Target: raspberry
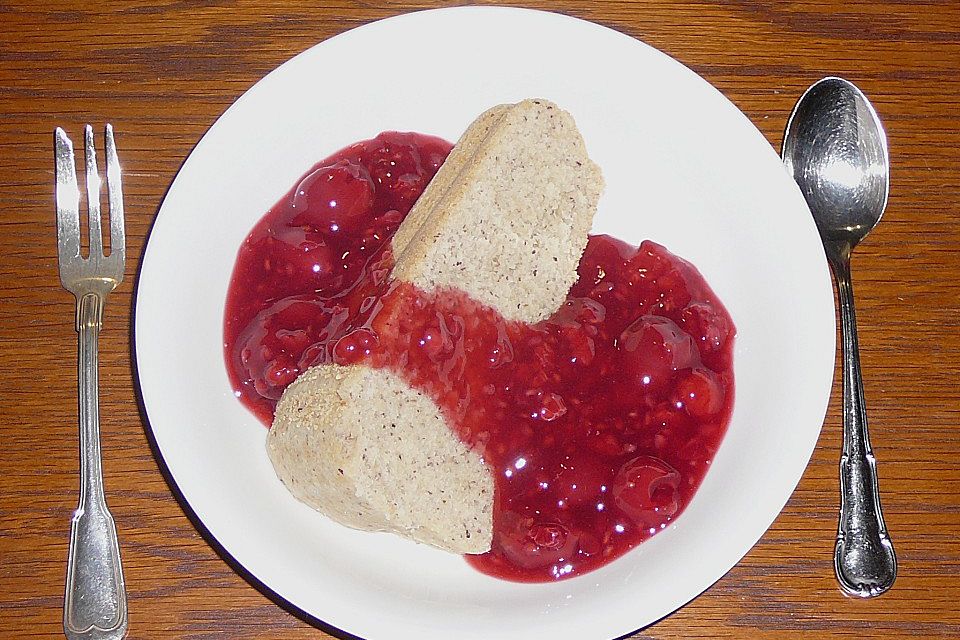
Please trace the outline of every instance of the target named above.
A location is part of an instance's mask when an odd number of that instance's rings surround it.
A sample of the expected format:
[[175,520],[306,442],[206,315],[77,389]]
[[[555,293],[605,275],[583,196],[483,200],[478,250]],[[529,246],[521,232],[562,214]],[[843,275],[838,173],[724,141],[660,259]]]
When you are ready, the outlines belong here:
[[701,368],[695,368],[681,378],[674,389],[672,399],[678,409],[683,408],[691,417],[701,420],[705,420],[716,416],[724,406],[725,392],[718,378],[712,371]]
[[412,145],[402,141],[400,136],[381,136],[382,146],[371,153],[367,160],[370,176],[377,188],[378,195],[387,199],[398,209],[408,211],[420,196],[427,182],[417,149]]
[[268,384],[274,389],[283,390],[300,374],[299,369],[292,363],[288,357],[282,356],[268,363],[264,373],[264,378]]
[[642,455],[632,459],[622,466],[613,483],[612,492],[616,506],[641,527],[646,529],[655,528],[668,521],[679,511],[681,498],[679,492],[681,477],[680,473],[662,459],[651,456]]
[[318,168],[306,176],[295,189],[290,205],[294,215],[290,221],[290,226],[303,227],[329,234],[334,234],[351,231],[368,219],[373,200],[373,184],[365,168],[347,160],[341,160],[331,165]]
[[528,569],[545,568],[560,561],[572,559],[577,550],[578,544],[577,536],[572,534],[566,526],[554,521],[537,521],[532,517],[524,517],[512,511],[505,511],[496,530],[500,535],[494,540],[494,551],[500,553],[513,565]]
[[710,364],[715,364],[709,359],[714,355],[723,351],[732,334],[731,322],[725,313],[716,309],[710,304],[706,302],[697,302],[691,304],[681,311],[679,321],[680,326],[693,337],[703,359]]
[[635,379],[641,389],[656,394],[664,389],[675,371],[698,363],[699,359],[692,337],[681,331],[669,318],[645,314],[628,326],[620,335],[617,344],[625,370]]
[[376,334],[367,329],[360,328],[352,331],[339,339],[333,347],[333,359],[336,364],[341,365],[353,364],[372,354],[373,350],[379,345],[379,340]]

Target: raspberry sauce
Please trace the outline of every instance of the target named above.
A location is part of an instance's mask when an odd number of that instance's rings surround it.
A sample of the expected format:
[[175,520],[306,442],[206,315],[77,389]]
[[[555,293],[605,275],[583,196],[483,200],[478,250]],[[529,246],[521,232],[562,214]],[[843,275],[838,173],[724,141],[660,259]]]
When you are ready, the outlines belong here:
[[733,401],[732,349],[735,330],[728,313],[693,266],[650,241],[635,247],[608,236],[591,236],[578,268],[579,278],[559,311],[538,324],[511,322],[455,289],[426,294],[410,284],[391,281],[390,238],[450,151],[450,143],[420,134],[386,133],[346,148],[316,165],[258,223],[239,250],[226,304],[224,344],[228,373],[238,397],[268,426],[283,389],[310,366],[333,363],[389,368],[438,404],[458,437],[481,454],[495,480],[494,538],[491,551],[467,558],[481,572],[516,581],[542,582],[580,575],[616,558],[665,527],[683,511],[702,480],[725,432]]

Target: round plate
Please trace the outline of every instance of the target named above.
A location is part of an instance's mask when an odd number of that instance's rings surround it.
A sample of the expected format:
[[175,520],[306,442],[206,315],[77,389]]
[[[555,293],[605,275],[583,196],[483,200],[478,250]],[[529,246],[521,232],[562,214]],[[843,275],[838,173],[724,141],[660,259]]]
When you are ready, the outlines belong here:
[[[143,261],[138,288],[135,325],[136,360],[143,400],[158,449],[183,497],[217,542],[258,580],[298,608],[339,629],[369,639],[496,638],[608,639],[646,626],[691,600],[729,570],[764,533],[793,491],[815,446],[830,392],[835,350],[834,310],[829,274],[815,226],[799,191],[772,148],[746,117],[703,79],[659,51],[613,30],[562,15],[509,8],[469,7],[413,13],[369,24],[325,41],[279,67],[246,92],[210,129],[184,164],[160,209]],[[607,184],[593,228],[635,243],[649,237],[696,264],[728,308],[738,328],[735,356],[736,401],[729,431],[696,497],[674,525],[602,570],[555,584],[516,584],[481,575],[458,557],[389,535],[357,532],[336,524],[293,499],[277,479],[265,452],[266,429],[234,398],[224,368],[222,326],[224,300],[237,249],[254,223],[313,163],[345,145],[387,130],[412,130],[455,140],[475,117],[490,106],[528,97],[548,98],[573,113],[593,159],[602,167]]]

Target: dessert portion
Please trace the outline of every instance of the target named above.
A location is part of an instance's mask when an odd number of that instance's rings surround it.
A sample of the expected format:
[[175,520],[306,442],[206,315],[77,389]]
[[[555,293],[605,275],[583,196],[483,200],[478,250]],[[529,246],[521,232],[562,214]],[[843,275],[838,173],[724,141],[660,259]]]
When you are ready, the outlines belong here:
[[468,556],[469,563],[485,573],[519,581],[547,581],[581,574],[613,560],[674,521],[693,497],[725,432],[733,397],[732,350],[734,327],[725,310],[694,267],[650,241],[636,248],[608,236],[586,236],[603,182],[568,114],[544,100],[492,108],[473,123],[455,147],[426,135],[387,133],[344,149],[320,163],[260,221],[240,250],[225,313],[225,355],[237,395],[269,425],[268,452],[281,479],[295,496],[351,527],[391,531]]
[[[378,349],[380,336],[399,338],[399,359],[406,355],[403,342],[450,341],[439,324],[452,328],[465,309],[426,297],[445,291],[447,298],[466,296],[472,306],[488,306],[506,320],[534,322],[551,314],[560,306],[571,286],[602,187],[599,169],[590,161],[571,117],[548,101],[530,100],[489,110],[470,127],[399,228],[393,242],[395,265],[382,286],[359,287],[370,306],[348,320],[353,328],[334,345],[333,360],[311,369],[283,394],[268,439],[268,452],[279,477],[296,497],[342,523],[361,529],[390,531],[458,553],[479,553],[490,550],[493,528],[493,477],[477,450],[467,446],[447,423],[439,405],[397,377],[412,372],[391,358],[378,362],[390,349]],[[470,411],[469,397],[455,397],[452,402]],[[409,324],[428,307],[433,311],[421,323]],[[440,367],[457,367],[456,357]],[[437,357],[447,348],[438,343]]]
[[[425,292],[454,289],[499,312],[506,320],[536,322],[547,318],[559,308],[577,277],[577,269],[603,186],[600,170],[590,159],[571,115],[546,100],[527,100],[514,105],[500,105],[480,117],[457,146],[394,237],[393,250],[396,263],[390,276],[393,280],[410,283]],[[457,162],[474,128],[485,131],[475,150],[468,146],[463,163]]]
[[490,549],[493,527],[494,482],[479,453],[462,442],[448,426],[440,408],[431,399],[409,386],[402,378],[386,369],[330,364],[311,367],[287,389],[277,407],[276,417],[267,439],[268,453],[278,476],[295,497],[342,524],[364,530],[392,532],[455,553],[481,553]]

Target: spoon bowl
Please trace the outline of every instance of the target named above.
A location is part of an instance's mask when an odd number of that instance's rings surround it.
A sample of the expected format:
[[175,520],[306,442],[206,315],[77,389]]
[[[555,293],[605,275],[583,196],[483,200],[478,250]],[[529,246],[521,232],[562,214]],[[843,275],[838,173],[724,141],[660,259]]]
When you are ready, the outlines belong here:
[[782,152],[783,161],[802,191],[823,240],[826,256],[835,275],[841,320],[843,363],[843,450],[840,463],[841,504],[834,564],[840,587],[849,594],[867,598],[883,594],[894,584],[897,568],[895,553],[882,516],[875,460],[869,440],[850,269],[851,250],[878,224],[886,205],[889,189],[889,164],[886,137],[874,107],[857,87],[842,78],[828,77],[813,84],[800,98],[788,122]]
[[855,85],[840,78],[828,77],[812,85],[799,100],[787,124],[782,156],[786,167],[798,183],[825,241],[851,243],[851,249],[877,225],[886,206],[889,189],[889,168],[887,140],[879,119],[871,103]]

